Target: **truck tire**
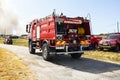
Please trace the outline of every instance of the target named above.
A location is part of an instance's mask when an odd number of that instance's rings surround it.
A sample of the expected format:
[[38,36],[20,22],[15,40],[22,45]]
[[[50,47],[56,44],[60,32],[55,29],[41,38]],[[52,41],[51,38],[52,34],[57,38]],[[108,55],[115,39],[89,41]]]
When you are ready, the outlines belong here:
[[96,50],[98,49],[98,43],[94,43],[93,45],[93,49]]
[[120,46],[118,44],[115,49],[116,53],[117,52],[120,50]]
[[11,39],[10,42],[11,46],[13,43],[13,41]]
[[78,53],[73,53],[75,54],[71,54],[71,57],[74,59],[79,59],[80,58],[82,54]]
[[35,50],[34,47],[36,46],[34,46],[32,41],[30,41],[29,44],[29,51],[31,54],[35,54]]
[[97,50],[98,48],[98,44],[96,43],[92,44],[91,44],[89,48],[89,50]]
[[42,47],[42,55],[43,59],[48,61],[49,59],[50,61],[50,57],[49,50],[50,52],[49,47],[45,42]]
[[103,48],[98,48],[98,50],[103,51],[105,49]]

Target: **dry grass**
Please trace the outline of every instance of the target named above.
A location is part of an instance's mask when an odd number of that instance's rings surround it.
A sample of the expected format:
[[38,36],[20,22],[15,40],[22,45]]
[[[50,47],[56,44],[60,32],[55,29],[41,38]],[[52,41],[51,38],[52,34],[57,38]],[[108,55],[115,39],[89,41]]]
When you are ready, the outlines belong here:
[[32,72],[30,71],[25,63],[23,63],[23,61],[14,54],[10,52],[5,50],[6,49],[0,48],[0,80],[36,80],[34,77]]
[[83,57],[95,59],[99,60],[110,61],[120,63],[120,53],[119,52],[115,52],[103,51],[87,51],[89,52],[85,52],[85,55],[84,53]]
[[19,38],[17,39],[13,39],[13,45],[22,46],[26,46],[27,48],[28,44],[28,39],[26,38]]
[[0,43],[3,43],[4,39],[0,37]]
[[[28,44],[28,39],[26,38],[19,38],[17,39],[13,39],[13,45],[22,46],[26,46],[27,48]],[[4,38],[0,38],[0,43],[3,44]]]

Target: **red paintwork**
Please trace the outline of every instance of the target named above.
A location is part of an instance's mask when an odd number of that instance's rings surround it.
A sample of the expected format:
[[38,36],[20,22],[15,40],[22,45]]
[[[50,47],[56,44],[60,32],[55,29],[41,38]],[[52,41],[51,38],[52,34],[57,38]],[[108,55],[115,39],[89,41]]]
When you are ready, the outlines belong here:
[[99,47],[102,48],[108,48],[108,47],[103,47],[105,46],[109,46],[110,49],[111,48],[117,48],[115,47],[120,46],[120,34],[119,33],[117,34],[111,34],[108,36],[117,36],[119,38],[113,39],[115,38],[110,39],[108,38],[102,39],[99,43]]
[[[62,22],[64,26],[65,34],[62,35],[63,40],[67,42],[65,43],[69,43],[69,44],[74,46],[79,45],[80,45],[80,43],[81,37],[79,36],[87,37],[85,36],[87,35],[91,35],[90,27],[89,22],[89,20],[85,19],[82,17],[77,17],[73,18],[64,16],[63,15],[61,16],[52,16],[48,17],[48,16],[45,18],[39,19],[41,20],[36,19],[34,20],[30,23],[31,27],[31,30],[29,34],[29,38],[30,38],[35,41],[38,42],[40,42],[40,47],[42,46],[42,42],[45,40],[47,40],[49,44],[49,46],[51,46],[55,47],[57,45],[55,44],[56,45],[51,45],[50,42],[51,40],[55,41],[56,44],[57,39],[56,24],[56,20],[63,20],[63,22]],[[78,30],[78,27],[80,27],[84,28],[85,32],[83,35],[81,35],[77,33],[68,33],[69,28],[70,29],[74,29]],[[37,37],[36,27],[40,27],[40,39],[35,38]],[[79,40],[77,43],[78,44],[72,44],[74,43],[70,42],[76,39]]]
[[101,39],[102,41],[102,37],[96,36],[91,35],[90,43],[92,44],[97,43],[98,44]]

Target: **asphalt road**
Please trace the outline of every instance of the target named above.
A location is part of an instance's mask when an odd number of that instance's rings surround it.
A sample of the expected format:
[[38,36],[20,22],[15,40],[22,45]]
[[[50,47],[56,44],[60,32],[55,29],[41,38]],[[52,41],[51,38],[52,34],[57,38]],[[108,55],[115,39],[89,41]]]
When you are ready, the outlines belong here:
[[28,49],[27,47],[23,47],[17,46],[8,45],[0,44],[0,47],[7,49],[10,51],[11,51],[26,62],[31,70],[35,72],[35,74],[38,79],[39,80],[120,80],[120,64],[111,63],[107,62],[100,61],[87,58],[83,58],[76,60],[73,59],[69,56],[61,55],[57,56],[49,62],[43,60],[41,54],[39,53],[32,55],[34,54],[29,54]]

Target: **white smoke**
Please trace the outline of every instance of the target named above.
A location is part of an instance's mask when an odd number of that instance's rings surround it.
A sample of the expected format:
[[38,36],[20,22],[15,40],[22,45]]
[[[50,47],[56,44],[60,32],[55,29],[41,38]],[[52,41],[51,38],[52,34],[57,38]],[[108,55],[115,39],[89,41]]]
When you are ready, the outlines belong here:
[[15,15],[13,11],[6,9],[4,5],[5,3],[5,1],[4,0],[0,0],[0,33],[5,34],[12,34],[13,33],[13,29],[14,31],[17,27],[19,23],[18,17]]

